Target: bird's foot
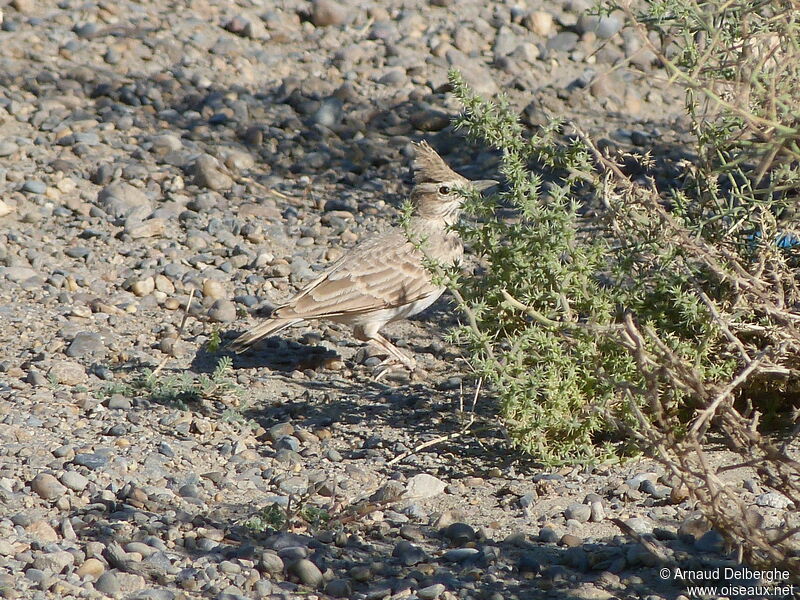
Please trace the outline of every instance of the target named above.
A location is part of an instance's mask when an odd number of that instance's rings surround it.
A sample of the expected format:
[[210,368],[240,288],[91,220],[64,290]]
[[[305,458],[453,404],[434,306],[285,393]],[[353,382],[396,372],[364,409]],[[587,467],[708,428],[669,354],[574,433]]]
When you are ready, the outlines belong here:
[[377,334],[369,341],[371,345],[379,350],[381,354],[389,355],[372,371],[376,381],[378,381],[389,373],[400,368],[405,368],[412,374],[416,368],[416,360],[410,355],[398,348],[384,337]]
[[378,382],[383,378],[391,373],[406,371],[410,374],[413,374],[416,368],[416,364],[413,359],[402,361],[394,356],[389,356],[379,364],[373,368],[372,373],[374,381]]

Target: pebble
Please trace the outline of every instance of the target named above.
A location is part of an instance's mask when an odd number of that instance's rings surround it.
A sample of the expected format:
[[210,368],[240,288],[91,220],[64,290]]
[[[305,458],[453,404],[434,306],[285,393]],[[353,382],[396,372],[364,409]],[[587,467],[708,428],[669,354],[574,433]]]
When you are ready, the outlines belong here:
[[94,586],[95,590],[109,596],[118,596],[121,592],[121,586],[116,574],[112,572],[105,572],[95,581]]
[[784,495],[778,492],[766,492],[758,495],[755,499],[755,505],[763,507],[768,507],[778,509],[785,509],[793,506],[793,503]]
[[577,45],[579,38],[578,34],[568,31],[563,31],[548,39],[546,46],[548,50],[562,52],[571,52]]
[[45,183],[39,180],[27,180],[23,185],[22,190],[29,193],[34,194],[43,194],[47,191],[47,187]]
[[120,219],[133,217],[141,219],[147,217],[152,211],[152,205],[147,195],[139,189],[125,182],[116,182],[105,187],[98,193],[97,200],[99,205],[106,213],[115,218]]
[[78,385],[86,382],[88,377],[83,366],[76,362],[64,360],[60,360],[53,363],[48,372],[48,377],[52,380],[61,385],[70,386]]
[[19,146],[15,143],[9,140],[0,140],[0,157],[6,157],[11,155],[15,153],[19,150]]
[[234,303],[225,299],[219,299],[214,302],[208,311],[208,315],[211,320],[219,322],[234,322],[237,318],[236,307]]
[[592,515],[592,509],[589,505],[577,503],[573,503],[568,506],[564,512],[565,519],[573,519],[582,523],[589,521]]
[[31,489],[42,498],[46,500],[54,499],[63,496],[67,491],[65,487],[60,483],[56,477],[48,473],[39,473],[31,482]]
[[347,4],[333,0],[313,0],[311,8],[311,20],[314,25],[318,27],[337,26],[344,24],[350,17],[350,15]]
[[88,558],[76,569],[76,573],[80,578],[88,577],[96,581],[105,571],[105,566],[99,559],[91,557],[93,558]]
[[290,564],[287,570],[287,572],[297,577],[300,582],[305,585],[316,588],[321,586],[324,581],[323,575],[319,568],[311,561],[307,559],[300,559]]
[[407,566],[412,566],[424,561],[427,560],[427,555],[422,548],[405,540],[400,540],[395,546],[392,553],[392,556],[398,559],[401,564]]
[[204,296],[215,300],[226,297],[225,287],[218,281],[211,279],[204,279],[202,290]]
[[617,14],[601,16],[582,14],[578,19],[576,27],[579,33],[584,34],[590,32],[594,34],[601,39],[607,39],[619,32],[623,25],[621,17]]
[[534,11],[524,21],[526,26],[534,33],[544,38],[549,38],[554,32],[554,19],[552,14],[544,11]]
[[352,587],[350,583],[347,579],[333,579],[326,584],[325,589],[325,593],[336,598],[352,598]]
[[461,522],[454,522],[446,527],[443,533],[446,538],[450,540],[453,545],[462,545],[476,539],[476,532],[471,525]]
[[61,483],[68,488],[76,492],[81,492],[87,487],[89,480],[81,474],[75,471],[65,471],[59,478]]
[[424,473],[413,476],[409,479],[406,485],[406,498],[423,499],[435,497],[444,492],[447,484],[441,480],[429,474]]
[[418,589],[416,593],[418,597],[422,600],[434,600],[438,598],[443,594],[446,588],[442,583],[438,583],[422,588]]

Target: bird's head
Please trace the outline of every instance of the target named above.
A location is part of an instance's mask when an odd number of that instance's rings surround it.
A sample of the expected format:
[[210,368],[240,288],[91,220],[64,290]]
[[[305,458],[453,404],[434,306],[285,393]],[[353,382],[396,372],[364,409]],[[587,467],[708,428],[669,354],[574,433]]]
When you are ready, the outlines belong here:
[[441,220],[449,225],[454,223],[457,219],[464,199],[457,189],[472,187],[480,191],[497,184],[494,180],[471,181],[453,171],[427,142],[423,141],[416,145],[414,187],[411,194],[411,199],[415,206],[415,214],[424,218]]

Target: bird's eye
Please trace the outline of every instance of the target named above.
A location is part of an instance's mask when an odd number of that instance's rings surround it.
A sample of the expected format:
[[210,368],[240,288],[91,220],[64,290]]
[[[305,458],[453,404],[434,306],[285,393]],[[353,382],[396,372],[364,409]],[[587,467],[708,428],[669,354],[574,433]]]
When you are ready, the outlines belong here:
[[443,195],[447,195],[451,192],[450,187],[443,185],[438,190],[439,194]]

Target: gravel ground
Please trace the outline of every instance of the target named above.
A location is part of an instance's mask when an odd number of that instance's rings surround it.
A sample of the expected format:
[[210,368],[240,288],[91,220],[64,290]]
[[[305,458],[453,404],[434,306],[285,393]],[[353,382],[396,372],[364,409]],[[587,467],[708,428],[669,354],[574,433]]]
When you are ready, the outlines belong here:
[[[7,598],[405,598],[676,598],[687,582],[659,575],[662,565],[636,536],[656,540],[671,564],[691,568],[730,563],[729,549],[647,460],[598,469],[546,470],[509,452],[501,429],[484,417],[476,434],[462,435],[475,388],[455,349],[442,341],[443,326],[455,318],[445,298],[419,319],[386,328],[414,352],[425,373],[413,380],[403,373],[378,384],[370,376],[374,361],[343,327],[322,325],[293,331],[214,376],[221,355],[212,346],[254,323],[251,316],[281,300],[360,238],[395,218],[410,181],[411,142],[426,138],[461,172],[471,177],[496,175],[497,157],[467,146],[447,124],[458,108],[445,88],[447,68],[457,66],[484,95],[504,90],[531,126],[556,113],[576,121],[604,143],[652,150],[667,160],[683,153],[680,93],[659,84],[661,73],[617,16],[593,20],[582,2],[375,1],[361,3],[203,0],[198,2],[0,0],[4,16],[0,36],[0,594]],[[784,497],[758,489],[746,471],[729,473],[770,525],[778,525],[786,508]],[[408,456],[410,449],[450,433],[451,438]],[[484,393],[477,413],[493,414]],[[190,294],[194,302],[181,328]]]

